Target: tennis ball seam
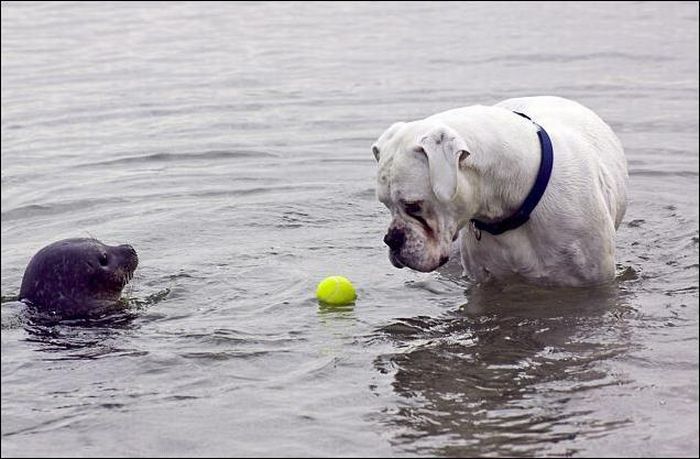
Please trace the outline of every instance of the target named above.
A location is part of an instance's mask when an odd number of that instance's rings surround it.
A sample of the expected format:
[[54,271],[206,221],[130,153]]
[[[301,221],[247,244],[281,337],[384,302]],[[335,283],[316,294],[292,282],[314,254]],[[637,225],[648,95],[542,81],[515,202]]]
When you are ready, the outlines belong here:
[[333,279],[335,283],[333,292],[330,296],[330,298],[334,299],[336,301],[339,299],[335,297],[338,293],[340,288],[340,279],[337,277],[339,276],[334,276]]
[[331,276],[330,278],[334,283],[332,292],[327,295],[327,299],[329,303],[336,303],[339,299],[335,296],[338,294],[340,287],[340,280],[338,276]]
[[[318,295],[318,291],[317,293],[318,299],[325,303],[332,305],[339,305],[348,304],[354,302],[356,298],[355,290],[351,282],[342,276],[330,276],[320,283],[318,287],[326,281],[328,289],[324,295]],[[343,286],[347,283],[348,285],[348,295],[346,295]]]

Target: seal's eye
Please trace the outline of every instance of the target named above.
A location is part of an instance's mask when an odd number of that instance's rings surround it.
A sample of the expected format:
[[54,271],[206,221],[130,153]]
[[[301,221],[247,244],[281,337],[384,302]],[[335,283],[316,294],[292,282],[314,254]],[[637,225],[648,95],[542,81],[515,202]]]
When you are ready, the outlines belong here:
[[106,253],[101,253],[99,257],[99,261],[100,265],[105,266],[108,264],[108,258]]

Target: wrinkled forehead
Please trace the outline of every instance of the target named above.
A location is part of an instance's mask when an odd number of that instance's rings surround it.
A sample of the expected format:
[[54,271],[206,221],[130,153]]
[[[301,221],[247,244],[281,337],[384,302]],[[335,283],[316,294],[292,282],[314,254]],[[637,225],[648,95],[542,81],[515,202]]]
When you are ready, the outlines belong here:
[[378,173],[378,196],[381,202],[391,201],[396,202],[400,200],[411,201],[424,200],[430,193],[428,162],[425,154],[415,149],[417,143],[413,142],[398,141],[390,142],[384,146],[384,156],[380,162]]

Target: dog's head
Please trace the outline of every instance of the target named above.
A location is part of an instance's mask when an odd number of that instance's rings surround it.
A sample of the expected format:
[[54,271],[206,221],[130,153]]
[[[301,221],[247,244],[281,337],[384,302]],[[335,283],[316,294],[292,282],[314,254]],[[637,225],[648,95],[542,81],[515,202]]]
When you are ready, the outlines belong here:
[[448,260],[452,241],[456,239],[458,232],[466,223],[464,216],[474,214],[475,199],[470,184],[469,149],[464,139],[453,129],[442,123],[427,120],[408,123],[396,123],[384,132],[372,147],[373,153],[379,164],[377,179],[377,197],[391,212],[393,218],[384,240],[390,249],[389,257],[393,265],[399,268],[406,266],[416,270],[426,272],[433,271]]

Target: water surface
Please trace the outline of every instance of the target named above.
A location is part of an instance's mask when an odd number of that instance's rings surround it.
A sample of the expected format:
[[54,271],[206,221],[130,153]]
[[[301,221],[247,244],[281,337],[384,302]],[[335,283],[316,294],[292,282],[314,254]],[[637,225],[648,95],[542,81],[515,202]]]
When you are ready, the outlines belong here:
[[[490,456],[573,455],[691,456],[698,454],[698,12],[697,3],[236,3],[2,3],[2,295],[17,295],[26,262],[39,248],[57,239],[92,235],[110,244],[132,243],[142,261],[128,294],[135,304],[131,315],[98,322],[42,326],[26,322],[16,301],[2,304],[2,456],[180,455],[215,456]],[[573,98],[594,109],[615,129],[625,146],[630,172],[630,207],[616,239],[621,276],[611,285],[589,290],[545,290],[524,286],[475,286],[460,278],[455,263],[441,273],[423,274],[392,268],[381,240],[390,216],[374,197],[375,164],[369,146],[392,122],[419,118],[454,107],[542,93]],[[312,296],[317,281],[331,274],[343,274],[355,282],[360,297],[353,308],[321,309]]]

